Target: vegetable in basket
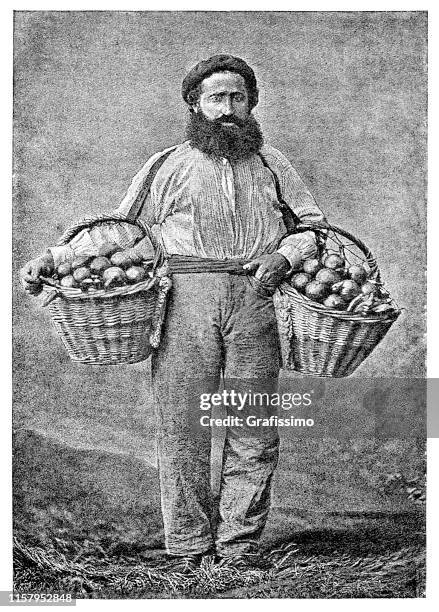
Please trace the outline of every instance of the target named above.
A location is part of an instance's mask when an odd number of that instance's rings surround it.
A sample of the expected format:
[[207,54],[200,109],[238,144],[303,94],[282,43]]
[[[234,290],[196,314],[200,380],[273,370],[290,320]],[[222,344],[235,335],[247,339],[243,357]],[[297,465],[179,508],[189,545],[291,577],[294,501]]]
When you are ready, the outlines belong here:
[[350,264],[348,260],[335,253],[324,252],[320,258],[310,258],[304,261],[300,270],[293,275],[290,282],[295,289],[314,302],[321,303],[326,307],[338,311],[343,311],[357,313],[389,313],[392,309],[388,292],[383,288],[382,283],[378,283],[370,278],[371,270],[366,268],[363,264]]
[[313,376],[342,377],[351,375],[383,338],[400,314],[400,310],[384,286],[374,257],[366,245],[352,234],[340,228],[321,223],[317,224],[301,224],[297,229],[302,232],[315,227],[319,248],[318,258],[314,256],[303,262],[300,270],[295,271],[289,281],[282,284],[274,298],[285,368]]

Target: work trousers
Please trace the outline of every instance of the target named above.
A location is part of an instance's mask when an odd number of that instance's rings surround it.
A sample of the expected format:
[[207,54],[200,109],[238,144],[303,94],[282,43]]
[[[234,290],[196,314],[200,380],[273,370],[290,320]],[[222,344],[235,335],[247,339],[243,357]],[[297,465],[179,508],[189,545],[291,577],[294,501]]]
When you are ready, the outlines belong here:
[[[175,555],[206,552],[215,548],[222,555],[255,551],[269,513],[271,480],[278,460],[279,439],[276,427],[263,427],[251,435],[248,430],[233,426],[227,428],[222,465],[218,523],[214,534],[212,524],[212,495],[210,477],[211,428],[200,426],[200,418],[207,413],[200,411],[200,396],[217,392],[223,374],[226,385],[229,380],[235,391],[256,391],[275,392],[280,366],[279,338],[272,298],[256,291],[254,278],[226,273],[174,274],[161,344],[152,357],[152,383],[157,426],[157,447],[165,541],[168,553]],[[245,408],[240,413],[244,419],[250,408]],[[227,413],[237,415],[236,409],[229,407]]]

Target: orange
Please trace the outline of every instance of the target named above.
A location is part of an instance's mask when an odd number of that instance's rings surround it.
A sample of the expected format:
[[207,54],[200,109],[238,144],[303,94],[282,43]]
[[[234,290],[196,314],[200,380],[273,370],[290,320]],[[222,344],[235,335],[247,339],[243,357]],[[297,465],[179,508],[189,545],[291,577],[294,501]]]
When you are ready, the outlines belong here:
[[308,282],[305,288],[305,292],[306,296],[312,300],[317,301],[321,301],[327,297],[330,292],[330,289],[328,285],[315,280]]
[[146,278],[146,272],[144,268],[140,266],[132,266],[126,270],[126,275],[129,282],[136,283],[140,282]]
[[367,278],[367,274],[365,268],[361,265],[353,265],[349,267],[348,272],[349,277],[357,283],[361,285],[365,282]]
[[342,280],[342,276],[334,270],[326,268],[324,268],[317,272],[315,279],[320,282],[332,285]]
[[128,268],[132,266],[132,261],[126,251],[118,251],[111,256],[110,260],[112,265],[121,268]]
[[64,262],[66,263],[61,263],[57,268],[57,273],[60,278],[64,277],[71,274],[72,270],[71,264],[68,262]]
[[90,264],[90,268],[91,272],[95,274],[99,274],[103,272],[107,268],[111,267],[111,263],[109,259],[108,258],[103,256],[100,256],[93,259]]
[[359,294],[361,290],[359,285],[355,281],[347,279],[343,281],[341,286],[339,290],[339,295],[347,301],[351,300]]
[[91,273],[89,269],[85,267],[80,267],[76,269],[75,269],[73,273],[73,278],[79,283],[86,279],[91,277]]
[[77,283],[72,275],[65,275],[60,281],[60,285],[64,287],[70,288],[74,288],[78,287],[78,283]]
[[345,263],[344,259],[338,255],[336,254],[331,254],[324,258],[324,265],[326,268],[333,269],[344,267]]
[[104,283],[105,288],[109,288],[114,286],[118,286],[124,284],[127,280],[126,273],[119,267],[113,266],[108,268],[104,271],[102,276]]
[[346,304],[344,300],[339,295],[335,294],[330,294],[324,301],[323,303],[326,307],[338,310],[344,310],[346,306]]
[[291,279],[291,283],[295,289],[296,289],[303,292],[306,286],[311,280],[311,276],[310,274],[302,273],[298,273],[294,275],[293,275]]
[[361,290],[364,295],[368,295],[372,293],[374,294],[378,293],[377,286],[373,283],[367,281],[361,286]]
[[311,275],[312,276],[316,274],[322,267],[322,265],[318,259],[312,258],[313,259],[308,259],[303,262],[302,267],[304,272]]

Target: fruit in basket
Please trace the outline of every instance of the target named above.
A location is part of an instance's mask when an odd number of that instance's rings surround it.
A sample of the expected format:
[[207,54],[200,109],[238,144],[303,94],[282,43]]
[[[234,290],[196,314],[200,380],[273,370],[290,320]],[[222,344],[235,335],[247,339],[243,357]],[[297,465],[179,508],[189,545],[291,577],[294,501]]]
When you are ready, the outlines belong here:
[[332,293],[324,300],[323,305],[329,308],[337,310],[345,310],[346,306],[346,303],[340,295]]
[[323,268],[317,272],[315,279],[320,282],[332,285],[342,280],[342,275],[338,272],[334,270],[326,268]]
[[366,281],[367,277],[367,273],[365,269],[362,265],[353,265],[348,268],[348,276],[354,281],[360,285],[361,285]]
[[127,277],[125,273],[121,268],[116,266],[111,266],[113,267],[108,268],[103,272],[102,277],[104,283],[104,287],[107,289],[119,286],[125,284],[127,281]]
[[73,271],[79,268],[87,266],[87,265],[93,257],[93,255],[83,255],[75,257],[71,263],[71,267]]
[[331,291],[330,287],[326,284],[320,282],[316,280],[312,280],[306,285],[305,290],[305,295],[312,300],[320,302],[328,296]]
[[354,281],[349,279],[345,279],[347,280],[342,281],[338,289],[338,293],[344,300],[349,301],[356,297],[361,291],[360,286]]
[[140,265],[144,259],[141,253],[138,251],[133,247],[133,248],[128,249],[125,251],[128,256],[130,259],[131,263],[135,266]]
[[140,266],[132,266],[126,270],[126,276],[129,282],[133,283],[137,283],[142,281],[146,278],[147,274],[145,268],[144,268]]
[[56,272],[59,278],[62,278],[68,275],[71,275],[72,271],[71,263],[69,262],[66,262],[59,264],[56,269]]
[[304,291],[306,286],[311,280],[311,275],[306,273],[298,273],[293,275],[291,279],[291,283],[295,289],[302,292]]
[[395,310],[393,306],[391,304],[387,303],[382,303],[373,307],[372,312],[375,313],[381,314],[390,313],[390,312]]
[[86,279],[91,277],[91,273],[90,269],[84,266],[82,267],[76,268],[73,272],[73,278],[79,283],[80,283]]
[[[100,255],[84,255],[76,256],[73,261],[60,264],[51,274],[62,287],[80,287],[82,291],[92,292],[102,288],[109,289],[127,284],[139,283],[147,278],[149,268],[145,262],[151,263],[154,253],[148,251],[148,244],[152,246],[149,240],[144,245],[151,258],[145,261],[141,251],[134,247],[122,250],[117,244],[109,242],[101,246],[99,250]],[[103,255],[102,253],[112,253],[109,257]]]
[[102,244],[98,251],[98,256],[100,257],[104,257],[109,258],[116,252],[121,250],[121,247],[117,244],[113,242],[104,242],[106,243]]
[[373,294],[377,294],[378,293],[378,289],[377,285],[369,281],[366,281],[366,282],[362,284],[361,289],[362,293],[365,295]]
[[312,276],[314,276],[322,267],[322,265],[318,259],[312,258],[311,259],[307,259],[303,262],[302,267],[303,271],[308,274]]
[[72,275],[66,275],[60,280],[60,284],[62,287],[69,288],[75,288],[79,287],[77,282]]
[[90,271],[94,274],[101,274],[101,273],[112,265],[110,261],[107,257],[102,256],[98,256],[91,261],[90,266]]
[[112,266],[125,269],[131,267],[133,262],[129,256],[126,251],[118,251],[112,255],[110,259]]
[[90,278],[92,277],[88,277],[84,279],[79,283],[81,289],[87,291],[91,289],[95,289],[96,288],[95,286],[94,279]]
[[323,264],[325,267],[330,269],[335,270],[342,268],[344,268],[345,262],[345,260],[340,256],[336,254],[328,254],[325,258],[324,256]]

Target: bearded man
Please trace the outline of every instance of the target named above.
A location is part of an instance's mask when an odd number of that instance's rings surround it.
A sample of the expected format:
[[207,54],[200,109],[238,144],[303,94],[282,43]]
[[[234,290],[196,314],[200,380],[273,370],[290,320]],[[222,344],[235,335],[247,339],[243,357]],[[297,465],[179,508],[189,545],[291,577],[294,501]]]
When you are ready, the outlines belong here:
[[[200,414],[200,394],[216,392],[222,378],[233,381],[234,389],[254,390],[275,391],[281,363],[278,334],[272,294],[283,279],[316,251],[313,233],[287,233],[287,212],[294,221],[322,221],[324,216],[292,165],[278,150],[265,143],[252,111],[259,101],[255,73],[243,59],[219,54],[197,64],[183,80],[182,95],[190,110],[186,142],[154,155],[135,177],[117,212],[129,215],[138,214],[148,223],[169,259],[173,282],[161,344],[152,357],[152,382],[157,425],[158,461],[166,547],[174,570],[191,572],[200,565],[203,556],[215,551],[222,563],[244,568],[258,564],[258,543],[269,513],[271,480],[278,460],[279,439],[276,427],[264,427],[255,437],[233,425],[227,428],[223,457],[217,526],[213,527],[210,476],[211,429],[192,426]],[[37,291],[38,276],[48,259],[56,265],[75,254],[74,242],[68,247],[53,247],[48,254],[26,265],[22,276],[29,291]],[[146,182],[151,181],[148,198],[143,197]]]

